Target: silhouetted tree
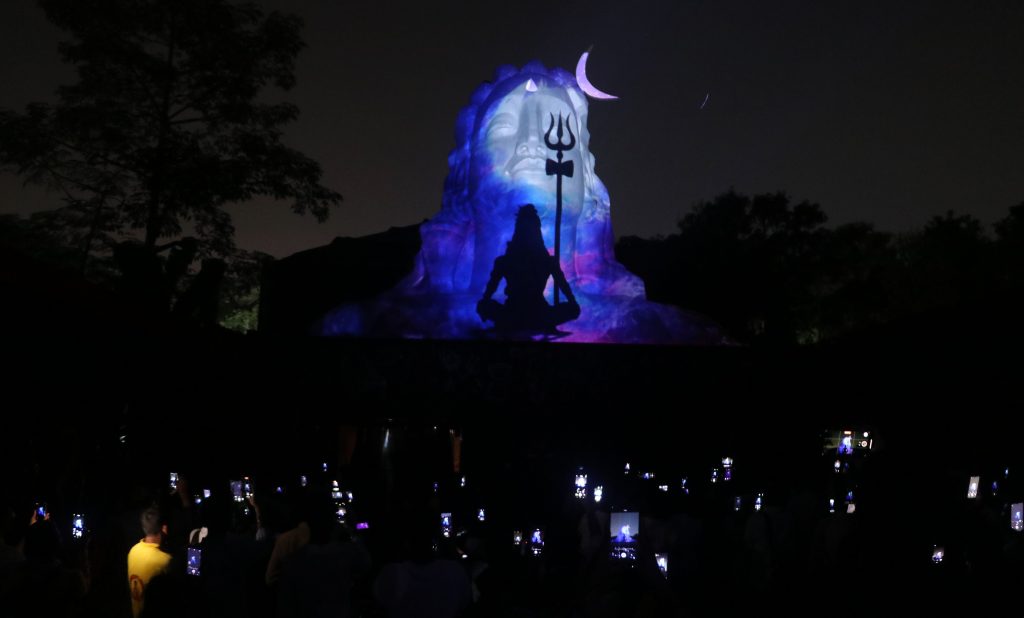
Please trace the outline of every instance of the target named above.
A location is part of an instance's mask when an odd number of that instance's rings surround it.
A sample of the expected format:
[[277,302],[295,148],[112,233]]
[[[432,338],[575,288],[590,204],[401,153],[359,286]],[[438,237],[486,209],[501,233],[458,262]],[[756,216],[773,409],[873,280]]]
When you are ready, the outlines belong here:
[[224,327],[242,332],[256,330],[261,286],[260,286],[263,270],[267,263],[273,260],[271,256],[258,252],[236,251],[227,262],[227,271],[220,300],[220,324]]
[[619,244],[617,255],[626,266],[645,279],[650,299],[677,304],[706,313],[722,323],[737,337],[787,342],[806,336],[810,327],[807,313],[813,309],[813,291],[815,284],[823,275],[818,257],[826,236],[823,226],[827,219],[819,205],[806,202],[795,204],[783,193],[757,195],[752,198],[731,191],[698,205],[679,222],[679,234],[651,243],[625,238]]
[[999,266],[999,276],[1002,283],[1018,294],[1024,294],[1024,202],[1010,207],[1008,215],[995,224],[996,238],[996,256]]
[[78,82],[58,89],[56,105],[30,104],[24,113],[0,110],[0,164],[23,176],[26,182],[43,184],[60,190],[65,206],[54,221],[74,236],[73,243],[88,253],[132,233],[141,232],[143,250],[155,256],[160,239],[180,237],[186,223],[201,241],[201,254],[227,254],[233,246],[233,226],[224,205],[262,196],[291,201],[293,210],[324,220],[341,196],[320,184],[320,164],[282,143],[282,127],[297,117],[297,107],[285,102],[269,102],[262,95],[270,85],[286,91],[294,85],[294,59],[302,47],[299,18],[274,12],[265,14],[252,3],[223,0],[40,0],[48,18],[71,36],[60,48],[62,59],[77,68]]
[[995,223],[995,241],[986,234],[979,219],[953,212],[931,218],[920,231],[898,234],[882,232],[867,223],[850,223],[830,230],[823,227],[827,217],[815,203],[792,204],[782,192],[751,197],[729,192],[697,206],[679,222],[679,234],[649,239],[623,237],[615,247],[620,261],[644,279],[649,299],[702,311],[720,322],[739,338],[748,342],[809,343],[903,319],[905,324],[938,322],[944,319],[975,319],[997,304],[1004,308],[1024,300],[1024,203],[1011,207],[1008,216]]
[[820,258],[824,276],[813,293],[817,301],[816,312],[817,329],[823,339],[834,336],[850,329],[883,322],[891,317],[893,291],[901,273],[892,234],[878,231],[870,223],[856,222],[837,227],[827,233]]
[[905,236],[900,248],[900,255],[905,267],[905,279],[899,290],[898,303],[902,312],[915,313],[942,306],[949,306],[971,301],[992,290],[991,241],[986,236],[979,220],[970,215],[959,215],[951,211],[942,216],[936,216],[929,220],[920,233]]

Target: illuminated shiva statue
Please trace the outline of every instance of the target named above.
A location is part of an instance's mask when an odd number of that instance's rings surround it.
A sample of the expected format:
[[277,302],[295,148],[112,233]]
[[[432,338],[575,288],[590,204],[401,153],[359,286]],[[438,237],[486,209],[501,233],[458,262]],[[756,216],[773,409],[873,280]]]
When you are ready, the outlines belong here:
[[[456,120],[456,147],[449,155],[441,212],[420,226],[422,246],[411,273],[391,291],[370,302],[345,304],[327,315],[318,327],[321,334],[449,338],[472,338],[488,334],[493,321],[512,305],[491,300],[497,283],[491,275],[509,263],[503,256],[511,246],[521,208],[530,204],[529,221],[539,220],[543,251],[550,250],[554,261],[544,287],[544,302],[555,308],[565,341],[615,342],[718,343],[719,334],[698,318],[675,309],[646,301],[643,282],[615,260],[609,193],[595,172],[595,158],[589,148],[587,93],[602,95],[585,80],[585,54],[575,75],[560,69],[549,69],[536,62],[520,68],[500,67],[494,80],[479,86]],[[513,301],[514,280],[510,277],[504,293]],[[557,310],[559,303],[570,303],[576,307]],[[551,331],[551,320],[537,331]]]
[[521,205],[534,204],[540,218],[546,246],[554,247],[557,176],[546,174],[546,161],[554,155],[544,140],[552,118],[564,119],[576,142],[572,149],[564,152],[565,159],[575,163],[575,174],[563,178],[560,263],[570,286],[586,294],[643,295],[643,283],[614,260],[609,194],[595,172],[595,157],[589,152],[588,104],[573,75],[561,70],[548,70],[536,63],[517,71],[509,67],[499,70],[496,82],[481,86],[458,118],[456,132],[457,148],[451,153],[441,213],[422,226],[423,247],[420,268],[423,281],[432,291],[478,293],[485,287],[494,259],[501,254],[513,231],[512,223]]

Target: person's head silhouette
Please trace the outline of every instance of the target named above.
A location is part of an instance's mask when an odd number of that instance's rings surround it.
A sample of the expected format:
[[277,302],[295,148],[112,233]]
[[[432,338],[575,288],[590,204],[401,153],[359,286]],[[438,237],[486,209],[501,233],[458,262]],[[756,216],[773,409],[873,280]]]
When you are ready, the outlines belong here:
[[550,255],[544,243],[539,216],[533,204],[527,204],[520,207],[517,213],[514,231],[512,238],[508,243],[506,253],[532,257],[539,255],[546,257]]

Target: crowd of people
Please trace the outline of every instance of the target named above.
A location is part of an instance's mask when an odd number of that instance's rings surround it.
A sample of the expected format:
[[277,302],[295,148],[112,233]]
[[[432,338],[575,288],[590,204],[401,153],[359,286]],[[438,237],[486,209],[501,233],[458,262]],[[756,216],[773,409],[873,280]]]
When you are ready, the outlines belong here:
[[372,475],[343,455],[337,465],[305,463],[258,476],[223,477],[200,469],[172,471],[154,462],[149,484],[81,506],[4,495],[0,552],[0,616],[237,616],[241,617],[358,616],[658,616],[729,615],[783,609],[799,614],[832,610],[856,614],[894,611],[903,601],[919,612],[951,613],[1005,602],[1024,579],[1024,534],[1013,520],[1023,496],[1011,464],[929,485],[934,501],[918,505],[899,498],[901,459],[860,431],[834,435],[806,464],[808,474],[766,483],[754,472],[759,458],[749,453],[718,453],[698,470],[647,467],[642,460],[581,462],[573,455],[544,462],[544,475],[483,465],[463,456],[461,438],[453,431],[445,441],[444,466],[412,466],[394,451],[415,442],[391,426],[374,456],[385,462]]

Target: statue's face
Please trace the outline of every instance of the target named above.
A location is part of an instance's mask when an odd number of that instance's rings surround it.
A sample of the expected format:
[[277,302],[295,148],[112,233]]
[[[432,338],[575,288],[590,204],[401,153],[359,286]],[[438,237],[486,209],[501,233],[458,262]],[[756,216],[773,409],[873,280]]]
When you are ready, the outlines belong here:
[[[484,187],[490,191],[500,191],[503,186],[506,191],[516,194],[518,199],[535,203],[546,228],[548,216],[554,212],[556,177],[546,175],[546,159],[557,160],[557,152],[547,147],[545,137],[553,116],[556,124],[550,135],[551,142],[557,141],[557,125],[560,114],[565,124],[562,142],[569,143],[569,126],[575,136],[575,147],[563,152],[563,160],[573,160],[575,168],[573,177],[563,177],[563,221],[576,219],[582,206],[584,194],[584,180],[580,154],[582,150],[579,122],[570,100],[564,89],[540,84],[534,92],[528,91],[525,81],[487,109],[473,144],[474,171],[476,188]],[[493,205],[494,199],[484,200]]]

